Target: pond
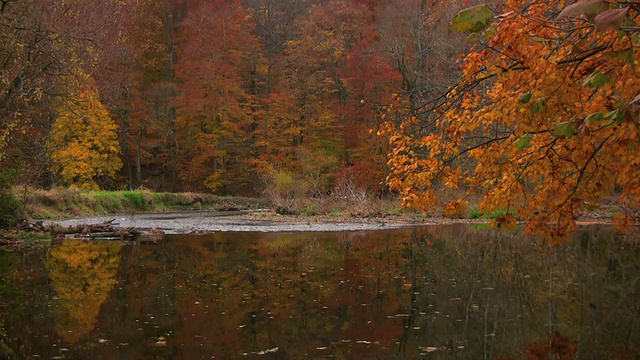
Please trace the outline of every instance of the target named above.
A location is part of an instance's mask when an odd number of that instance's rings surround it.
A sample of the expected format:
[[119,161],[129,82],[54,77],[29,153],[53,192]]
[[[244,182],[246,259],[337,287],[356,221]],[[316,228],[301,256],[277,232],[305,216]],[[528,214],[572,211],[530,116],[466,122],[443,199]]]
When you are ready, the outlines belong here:
[[89,242],[66,240],[53,243],[50,248],[32,250],[24,254],[0,252],[0,358],[87,359],[521,359],[526,358],[635,359],[640,341],[640,246],[636,236],[616,234],[609,227],[595,226],[583,229],[566,245],[550,248],[523,234],[497,233],[466,224],[439,226],[426,226],[370,231],[312,232],[217,232],[203,235],[171,234],[155,242]]

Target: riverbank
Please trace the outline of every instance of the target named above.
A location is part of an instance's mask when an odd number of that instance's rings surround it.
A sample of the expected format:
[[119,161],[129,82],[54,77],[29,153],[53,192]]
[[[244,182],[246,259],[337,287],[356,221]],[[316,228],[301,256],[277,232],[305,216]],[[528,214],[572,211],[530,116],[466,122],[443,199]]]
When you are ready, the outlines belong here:
[[[204,211],[231,212],[230,216],[277,221],[287,220],[297,222],[306,222],[310,219],[326,222],[354,221],[372,221],[419,222],[432,220],[450,222],[483,221],[501,216],[504,212],[499,211],[486,215],[479,214],[477,207],[470,207],[462,216],[454,218],[443,216],[443,209],[435,209],[427,214],[399,208],[400,200],[393,198],[377,198],[361,199],[357,202],[334,197],[328,197],[324,199],[306,199],[303,204],[297,204],[298,211],[288,211],[292,208],[283,209],[266,199],[234,196],[222,196],[198,193],[157,193],[145,189],[126,191],[81,191],[76,189],[56,188],[50,190],[22,187],[17,187],[12,190],[13,195],[22,204],[25,219],[46,220],[55,220],[119,214],[143,214]],[[613,204],[606,204],[584,214],[577,220],[583,224],[608,222],[619,209]]]
[[[26,219],[13,229],[6,230],[0,234],[0,242],[18,245],[33,242],[38,242],[61,236],[68,236],[68,228],[87,226],[109,222],[115,227],[131,233],[180,233],[201,233],[221,231],[341,231],[374,230],[407,226],[465,223],[488,224],[491,220],[491,215],[480,218],[471,210],[466,218],[447,218],[438,213],[424,214],[400,210],[393,206],[398,203],[392,199],[380,200],[361,206],[354,206],[331,199],[325,200],[321,207],[319,200],[313,200],[305,210],[297,214],[281,215],[267,200],[238,197],[224,197],[207,194],[185,193],[156,193],[146,190],[109,192],[105,191],[85,192],[72,189],[55,189],[46,191],[35,189],[18,189],[14,194],[23,204]],[[578,219],[578,225],[608,224],[616,210],[610,206],[604,206],[595,211],[586,213]],[[89,234],[79,234],[90,238]]]
[[14,197],[20,201],[24,209],[24,217],[28,219],[60,219],[110,214],[145,213],[176,211],[211,210],[226,211],[263,208],[268,206],[266,202],[256,198],[223,196],[195,193],[170,193],[166,192],[158,193],[143,189],[127,191],[81,191],[76,189],[56,188],[49,190],[21,187],[12,189]]

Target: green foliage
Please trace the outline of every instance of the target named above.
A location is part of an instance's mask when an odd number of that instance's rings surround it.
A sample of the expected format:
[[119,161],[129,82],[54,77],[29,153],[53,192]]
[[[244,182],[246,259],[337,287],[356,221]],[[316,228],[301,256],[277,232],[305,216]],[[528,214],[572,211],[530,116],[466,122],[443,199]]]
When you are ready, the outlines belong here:
[[577,127],[575,123],[571,121],[568,121],[564,122],[558,123],[554,125],[554,135],[559,137],[562,136],[569,138],[573,137],[574,134]]
[[524,104],[528,103],[531,99],[533,94],[530,92],[527,93],[522,95],[519,99],[519,103]]
[[275,207],[281,208],[286,212],[296,212],[300,211],[308,213],[309,209],[303,204],[310,198],[322,197],[330,193],[335,181],[334,173],[339,163],[336,157],[321,150],[315,150],[299,149],[297,155],[297,163],[294,169],[280,168],[271,168],[263,174],[264,187],[262,193]]
[[15,181],[18,174],[22,167],[19,161],[21,153],[18,149],[16,149],[9,153],[0,154],[0,160],[5,160],[0,162],[0,190],[7,190],[11,188]]
[[495,219],[499,217],[504,216],[507,211],[506,209],[500,209],[493,211],[488,214],[486,214],[482,213],[478,207],[475,207],[470,210],[469,215],[470,219]]
[[295,169],[294,181],[305,183],[305,191],[304,196],[313,197],[319,197],[329,192],[332,188],[335,181],[335,173],[339,165],[339,161],[334,148],[332,152],[331,142],[324,142],[324,147],[320,150],[314,150],[302,149],[298,150],[297,155],[298,164]]
[[526,149],[526,148],[530,147],[531,140],[531,136],[527,134],[526,134],[523,136],[515,142],[516,147],[520,150]]
[[0,190],[0,228],[6,228],[14,226],[18,220],[24,216],[24,213],[22,205],[9,191],[5,190]]
[[121,193],[123,198],[129,207],[142,211],[151,209],[151,200],[147,198],[146,194],[141,191],[125,191]]
[[116,195],[118,193],[102,191],[100,192],[94,192],[92,195],[95,200],[95,207],[98,212],[114,213],[122,211],[122,204],[120,200]]
[[[19,240],[49,240],[52,238],[52,234],[49,232],[42,232],[44,233],[29,231],[21,231],[19,232],[18,232],[15,238]],[[26,246],[30,246],[34,244],[31,243],[27,243]]]
[[20,254],[16,252],[8,251],[2,251],[0,254],[0,294],[4,296],[19,300],[21,299],[21,294],[20,289],[16,287],[14,283],[10,280],[12,272],[15,271],[16,264],[20,258]]
[[483,31],[490,25],[493,12],[486,4],[483,4],[460,11],[451,21],[450,28],[460,32],[470,32],[474,33]]
[[[146,190],[124,191],[92,191],[88,192],[75,189],[65,189],[57,188],[49,191],[35,189],[25,192],[23,200],[26,213],[32,218],[55,218],[73,216],[86,216],[94,214],[178,210],[201,208],[207,209],[220,207],[247,208],[262,207],[266,206],[260,199],[241,197],[224,197],[211,194],[187,193],[157,193]],[[13,193],[19,193],[20,189],[14,189]]]
[[92,192],[85,193],[85,198],[93,201],[93,207],[97,212],[108,213],[115,213],[125,211],[145,211],[153,209],[153,201],[152,197],[148,192],[144,191],[94,191]]
[[314,205],[307,205],[303,211],[302,210],[301,215],[306,216],[310,216],[317,215],[318,213],[318,206]]
[[308,192],[308,185],[303,181],[298,181],[294,179],[294,175],[291,171],[284,169],[274,169],[264,176],[265,188],[263,192],[275,205],[280,206],[287,204],[297,198],[301,198],[306,196]]
[[169,192],[155,193],[150,193],[152,205],[155,210],[160,211],[171,208],[185,208],[190,206],[194,204],[194,199],[192,194],[186,193],[167,193]]
[[596,70],[589,76],[583,80],[582,85],[594,88],[596,87],[600,87],[609,82],[609,78],[604,74],[603,75],[600,71]]
[[470,229],[477,230],[488,230],[492,229],[490,224],[488,223],[473,223],[471,224],[467,224],[467,225]]
[[0,154],[0,160],[2,160],[2,155],[6,155],[5,161],[0,163],[0,228],[4,228],[13,226],[19,218],[25,217],[22,205],[14,196],[11,192],[11,188],[21,167],[19,161],[19,152],[15,150],[9,154]]

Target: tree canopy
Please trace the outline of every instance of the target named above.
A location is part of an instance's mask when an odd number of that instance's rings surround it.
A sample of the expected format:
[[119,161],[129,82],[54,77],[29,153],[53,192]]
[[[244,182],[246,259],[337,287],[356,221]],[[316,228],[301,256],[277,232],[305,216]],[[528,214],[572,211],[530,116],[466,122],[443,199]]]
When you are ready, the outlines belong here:
[[[530,232],[552,239],[564,239],[575,227],[575,217],[613,194],[623,210],[614,220],[620,229],[630,228],[640,196],[637,145],[640,84],[637,77],[638,3],[633,1],[575,0],[502,0],[485,5],[481,0],[402,0],[391,2],[376,0],[138,0],[114,2],[91,0],[25,0],[4,2],[0,14],[0,116],[0,190],[10,188],[13,181],[46,186],[60,184],[91,188],[134,188],[142,186],[161,191],[204,191],[233,195],[255,195],[283,188],[300,197],[315,197],[335,193],[342,184],[372,195],[401,194],[404,206],[423,211],[439,207],[447,217],[466,213],[469,200],[481,199],[480,211],[507,210],[494,224],[509,229],[522,219]],[[69,82],[80,73],[87,81]]]
[[[391,146],[389,187],[402,193],[405,207],[428,209],[439,203],[435,190],[440,186],[469,189],[459,198],[452,200],[451,206],[464,202],[466,196],[477,191],[482,197],[480,208],[484,213],[507,208],[506,214],[493,221],[496,226],[510,228],[520,219],[526,221],[526,231],[554,241],[565,239],[575,228],[575,218],[584,210],[594,207],[603,198],[616,194],[617,202],[628,209],[636,207],[640,198],[640,159],[638,152],[640,81],[637,72],[639,29],[635,21],[638,11],[636,3],[583,0],[570,4],[563,1],[509,1],[494,10],[483,4],[460,12],[452,21],[451,28],[470,33],[470,39],[477,42],[473,50],[459,59],[462,72],[461,81],[448,91],[445,102],[438,107],[435,127],[415,116],[405,117],[401,123],[387,122],[381,128],[382,133],[389,136]],[[628,228],[634,219],[624,211],[613,219],[620,228]]]
[[74,96],[72,101],[62,103],[58,108],[58,112],[51,131],[49,143],[51,150],[52,170],[58,173],[67,185],[87,190],[99,190],[95,178],[102,177],[113,178],[122,165],[119,155],[120,151],[117,136],[117,126],[102,103],[96,90],[93,80],[83,75],[78,75],[72,83],[78,87],[73,92]]
[[0,124],[0,161],[9,166],[11,149],[18,149],[22,170],[16,181],[48,186],[73,183],[72,175],[55,176],[63,172],[84,167],[71,156],[62,161],[47,141],[56,123],[64,123],[88,95],[65,84],[71,74],[82,72],[95,81],[93,90],[115,124],[122,169],[96,178],[90,187],[116,188],[145,186],[156,190],[183,191],[209,191],[223,194],[256,195],[280,172],[294,174],[296,184],[310,184],[303,193],[309,196],[330,193],[339,178],[375,195],[384,192],[386,142],[368,131],[379,126],[381,109],[392,92],[407,96],[413,107],[422,106],[429,97],[451,84],[455,72],[449,59],[469,47],[462,42],[447,42],[450,37],[464,39],[443,25],[463,4],[463,0],[453,1],[446,7],[436,1],[403,0],[391,5],[378,0],[284,1],[262,0],[137,0],[122,2],[71,0],[55,3],[38,0],[6,1],[0,13],[0,37],[5,45],[0,51],[0,98],[2,117]]

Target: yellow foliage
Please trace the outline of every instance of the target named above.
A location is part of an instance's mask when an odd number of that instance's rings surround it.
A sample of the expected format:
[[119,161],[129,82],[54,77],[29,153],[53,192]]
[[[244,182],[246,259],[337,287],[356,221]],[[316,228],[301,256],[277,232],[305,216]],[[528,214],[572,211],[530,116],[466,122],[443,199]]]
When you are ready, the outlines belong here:
[[81,82],[76,82],[76,88],[74,92],[74,98],[60,105],[50,135],[49,145],[51,152],[52,170],[61,175],[64,182],[73,187],[89,190],[97,190],[98,186],[95,180],[98,176],[114,177],[117,171],[122,168],[117,131],[117,126],[102,103],[91,79],[79,75]]
[[101,305],[105,301],[116,282],[120,259],[119,251],[123,245],[116,242],[98,242],[89,244],[76,240],[64,240],[62,244],[53,248],[48,254],[46,264],[52,283],[57,295],[56,301],[59,305],[55,307],[54,318],[56,322],[56,329],[61,337],[68,343],[76,343],[93,330],[97,321]]

